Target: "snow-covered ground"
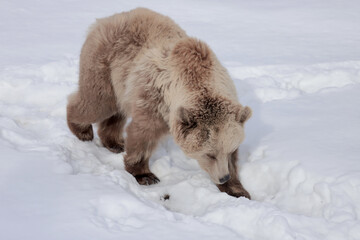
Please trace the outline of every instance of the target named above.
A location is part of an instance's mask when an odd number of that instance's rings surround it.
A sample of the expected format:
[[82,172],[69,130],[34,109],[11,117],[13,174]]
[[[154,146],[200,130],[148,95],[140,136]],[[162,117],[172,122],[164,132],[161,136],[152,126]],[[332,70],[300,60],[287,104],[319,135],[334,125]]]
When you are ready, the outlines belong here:
[[[356,0],[287,1],[283,0],[237,1],[115,1],[74,0],[42,1],[9,0],[0,2],[0,240],[41,239],[240,239],[258,240],[263,239],[284,240],[293,239],[360,240],[360,2]],[[112,153],[102,147],[98,138],[91,142],[80,142],[67,128],[65,118],[66,97],[77,87],[78,57],[88,27],[95,19],[137,7],[144,6],[170,16],[191,35],[204,40],[210,45],[233,77],[241,102],[252,107],[253,116],[246,126],[246,139],[240,148],[240,178],[254,200],[237,199],[220,192],[194,160],[187,159],[170,137],[165,139],[151,158],[151,169],[162,181],[154,186],[140,186],[123,168],[123,156]]]

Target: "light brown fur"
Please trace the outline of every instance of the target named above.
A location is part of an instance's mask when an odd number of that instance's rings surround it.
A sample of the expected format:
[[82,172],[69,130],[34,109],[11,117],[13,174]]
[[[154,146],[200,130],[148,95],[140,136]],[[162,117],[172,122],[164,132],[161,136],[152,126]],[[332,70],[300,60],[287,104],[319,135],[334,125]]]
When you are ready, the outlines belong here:
[[[200,166],[207,171],[220,190],[236,197],[243,196],[251,198],[239,181],[236,164],[237,160],[237,149],[244,137],[243,125],[251,115],[251,109],[238,104],[235,88],[228,74],[209,47],[203,42],[187,36],[185,32],[169,18],[143,8],[133,10],[98,20],[91,28],[81,51],[80,62],[79,91],[69,97],[67,109],[67,119],[70,130],[81,140],[88,141],[93,139],[92,123],[99,123],[98,134],[104,146],[114,152],[123,152],[125,143],[125,169],[134,176],[140,184],[156,184],[159,180],[149,169],[149,159],[160,138],[169,132],[187,155],[198,160]],[[131,117],[132,121],[126,129],[127,137],[124,142],[122,132],[127,117]]]

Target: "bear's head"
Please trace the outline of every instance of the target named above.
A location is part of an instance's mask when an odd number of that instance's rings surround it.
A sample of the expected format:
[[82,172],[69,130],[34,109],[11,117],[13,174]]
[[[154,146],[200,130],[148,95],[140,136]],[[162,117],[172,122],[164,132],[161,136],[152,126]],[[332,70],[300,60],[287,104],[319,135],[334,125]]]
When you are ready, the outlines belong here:
[[171,72],[171,77],[174,83],[170,86],[171,97],[169,97],[173,103],[173,109],[171,109],[171,119],[170,130],[177,143],[182,149],[186,155],[197,160],[199,164],[210,176],[214,183],[218,184],[222,184],[229,180],[230,174],[229,163],[233,154],[242,142],[244,138],[244,124],[251,116],[251,109],[248,107],[244,107],[237,103],[235,88],[230,77],[225,69],[221,65],[215,55],[205,43],[199,40],[191,38],[185,38],[177,42],[172,51],[170,60]]
[[237,149],[244,139],[244,124],[251,116],[252,111],[248,106],[244,107],[239,104],[224,104],[223,102],[212,99],[206,99],[205,101],[201,101],[196,106],[188,107],[179,107],[176,113],[177,117],[173,127],[173,134],[177,143],[188,157],[192,158],[197,160],[201,168],[205,170],[210,176],[213,182],[217,184],[222,184],[230,179],[230,172],[229,165],[232,155]]

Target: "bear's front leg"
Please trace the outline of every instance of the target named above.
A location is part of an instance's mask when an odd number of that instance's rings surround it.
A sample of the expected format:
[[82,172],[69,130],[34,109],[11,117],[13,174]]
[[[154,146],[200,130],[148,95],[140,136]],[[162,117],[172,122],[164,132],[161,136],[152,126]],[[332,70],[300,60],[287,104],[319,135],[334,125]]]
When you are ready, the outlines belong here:
[[133,117],[132,121],[127,128],[127,137],[125,145],[126,155],[124,160],[125,164],[125,169],[134,176],[139,184],[144,185],[149,185],[157,183],[160,181],[149,169],[149,159],[152,153],[155,148],[160,137],[164,135],[168,130],[166,123],[161,119],[155,118],[142,114],[137,117]]
[[217,184],[217,186],[221,192],[225,192],[229,195],[236,197],[245,197],[249,199],[251,199],[250,194],[245,190],[240,181],[238,176],[237,167],[238,156],[237,149],[231,156],[231,158],[229,162],[229,167],[230,175],[231,177],[229,181],[223,184]]

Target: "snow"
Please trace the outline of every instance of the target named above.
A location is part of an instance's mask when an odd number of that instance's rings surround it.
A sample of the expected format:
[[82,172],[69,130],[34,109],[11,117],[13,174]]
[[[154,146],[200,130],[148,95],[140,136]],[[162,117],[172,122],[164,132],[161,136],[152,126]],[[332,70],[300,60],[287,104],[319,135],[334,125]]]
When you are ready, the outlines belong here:
[[[12,240],[25,239],[172,239],[302,239],[353,240],[360,239],[360,120],[360,14],[360,4],[357,0],[341,1],[261,1],[184,1],[180,3],[173,1],[104,1],[61,0],[56,2],[15,0],[2,2],[0,12],[0,239]],[[65,118],[66,97],[77,88],[79,52],[89,26],[95,19],[137,7],[144,6],[170,16],[191,35],[206,40],[233,77],[241,102],[253,108],[253,116],[246,125],[246,138],[240,149],[240,178],[254,200],[233,198],[219,191],[195,160],[186,158],[170,136],[163,140],[151,159],[151,169],[162,181],[157,185],[139,186],[134,178],[123,169],[123,154],[113,154],[101,146],[98,136],[93,142],[81,142],[67,129]]]

